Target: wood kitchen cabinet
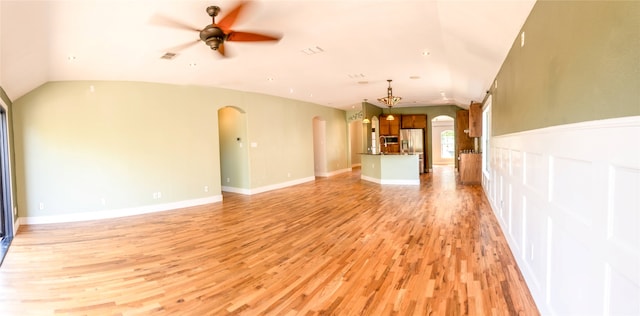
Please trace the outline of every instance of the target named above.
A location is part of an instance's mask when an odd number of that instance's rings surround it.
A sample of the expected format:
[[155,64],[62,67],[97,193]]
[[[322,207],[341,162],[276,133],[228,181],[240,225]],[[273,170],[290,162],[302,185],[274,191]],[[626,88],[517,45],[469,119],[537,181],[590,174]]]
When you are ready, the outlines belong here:
[[[398,116],[393,120],[386,120],[387,115],[382,114],[379,118],[379,129],[380,127],[379,136],[395,136],[399,137],[400,131],[400,121]],[[382,152],[387,153],[400,153],[400,148],[399,144],[387,144],[386,146],[381,142],[380,144]]]
[[471,103],[469,109],[469,137],[482,137],[482,103]]
[[402,128],[427,128],[427,116],[425,115],[402,115],[401,118],[401,124]]
[[478,153],[460,153],[460,165],[459,169],[460,181],[464,184],[476,184],[481,182],[481,175],[482,155]]
[[385,147],[385,145],[381,143],[381,147],[380,150],[384,153],[399,153],[400,151],[400,149],[399,144],[387,144]]
[[384,136],[390,135],[390,121],[387,121],[385,115],[380,115],[379,120],[379,135]]
[[379,120],[380,130],[379,135],[390,136],[399,136],[400,128],[399,116],[394,119],[395,120],[388,120],[386,119],[387,115],[380,115]]
[[468,150],[474,150],[474,140],[466,133],[463,131],[468,130],[469,124],[469,111],[465,110],[458,110],[456,113],[456,127],[455,134],[458,152]]
[[400,121],[399,117],[397,117],[393,120],[387,122],[390,122],[390,135],[399,136],[400,132]]

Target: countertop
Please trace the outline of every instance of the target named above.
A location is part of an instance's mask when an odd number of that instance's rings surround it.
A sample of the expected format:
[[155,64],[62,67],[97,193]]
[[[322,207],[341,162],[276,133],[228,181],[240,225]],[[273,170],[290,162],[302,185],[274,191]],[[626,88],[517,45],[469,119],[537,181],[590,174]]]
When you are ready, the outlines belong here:
[[388,156],[395,155],[420,155],[417,153],[375,153],[377,154],[369,153],[360,153],[358,154],[365,155],[370,155],[381,156],[385,156],[390,155]]

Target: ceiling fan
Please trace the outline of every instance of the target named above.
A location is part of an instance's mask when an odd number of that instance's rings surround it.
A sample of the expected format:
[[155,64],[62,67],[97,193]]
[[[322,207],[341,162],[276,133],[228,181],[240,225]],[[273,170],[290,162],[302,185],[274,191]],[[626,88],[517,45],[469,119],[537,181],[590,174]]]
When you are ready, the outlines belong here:
[[201,29],[196,28],[171,18],[157,15],[152,18],[152,23],[159,25],[199,32],[199,40],[186,43],[172,48],[173,52],[184,49],[201,41],[212,49],[217,51],[223,56],[227,56],[225,52],[225,42],[235,41],[240,42],[260,42],[279,41],[282,37],[277,35],[239,31],[232,30],[232,28],[238,17],[249,3],[244,1],[239,3],[226,15],[217,23],[215,20],[221,10],[219,6],[210,6],[206,8],[206,12],[212,19],[212,23]]

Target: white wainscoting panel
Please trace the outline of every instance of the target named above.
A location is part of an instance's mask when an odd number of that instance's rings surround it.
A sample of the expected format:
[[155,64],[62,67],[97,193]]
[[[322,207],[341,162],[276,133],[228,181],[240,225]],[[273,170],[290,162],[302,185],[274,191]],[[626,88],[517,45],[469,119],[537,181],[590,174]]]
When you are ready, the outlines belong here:
[[490,138],[489,168],[483,172],[483,187],[542,315],[640,315],[640,140],[640,117],[636,116],[559,126]]

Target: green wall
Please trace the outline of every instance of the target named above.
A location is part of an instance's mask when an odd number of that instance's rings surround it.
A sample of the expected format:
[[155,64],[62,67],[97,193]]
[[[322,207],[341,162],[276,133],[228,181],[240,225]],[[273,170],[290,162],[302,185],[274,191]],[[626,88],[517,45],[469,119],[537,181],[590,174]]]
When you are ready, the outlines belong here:
[[[313,176],[312,118],[319,115],[327,121],[327,142],[337,145],[328,153],[329,171],[347,165],[345,111],[318,105],[258,94],[215,88],[134,82],[77,81],[73,82],[49,82],[13,102],[16,178],[19,216],[42,216],[108,210],[114,210],[185,201],[221,195],[221,180],[218,119],[218,109],[231,105],[246,113],[248,142],[255,142],[258,146],[249,150],[250,188],[258,188]],[[161,198],[153,195],[161,191]]]
[[640,1],[537,1],[522,29],[525,34],[525,44],[522,48],[520,37],[516,39],[496,78],[497,84],[492,85],[492,132],[493,136],[564,124],[619,117],[640,115]]

